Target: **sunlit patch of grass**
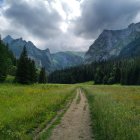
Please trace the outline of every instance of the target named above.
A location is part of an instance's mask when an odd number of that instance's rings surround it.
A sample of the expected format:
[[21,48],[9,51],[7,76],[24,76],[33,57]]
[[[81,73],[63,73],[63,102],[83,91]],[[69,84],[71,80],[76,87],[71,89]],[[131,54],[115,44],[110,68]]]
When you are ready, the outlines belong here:
[[13,83],[15,77],[10,75],[8,75],[5,81],[5,83]]
[[80,86],[93,85],[94,83],[94,81],[86,81],[88,82],[78,83],[76,84]]
[[5,84],[1,84],[0,87],[0,138],[1,140],[24,139],[32,139],[34,130],[38,127],[42,127],[42,128],[55,116],[57,111],[61,109],[66,103],[68,99],[72,96],[72,93],[75,87],[70,85],[69,86],[65,85],[36,85],[38,84],[27,86],[15,85]]
[[115,85],[117,86],[90,86],[85,88],[87,93],[87,96],[89,101],[91,112],[93,128],[93,131],[95,135],[95,139],[98,140],[139,140],[140,138],[140,91],[140,87],[131,87],[125,86],[125,87]]

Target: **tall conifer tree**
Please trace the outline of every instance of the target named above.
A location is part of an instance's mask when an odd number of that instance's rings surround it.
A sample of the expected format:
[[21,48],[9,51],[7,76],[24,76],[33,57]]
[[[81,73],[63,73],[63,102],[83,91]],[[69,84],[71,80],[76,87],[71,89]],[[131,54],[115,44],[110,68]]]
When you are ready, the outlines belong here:
[[20,57],[19,59],[16,75],[16,80],[18,83],[25,84],[35,83],[36,81],[36,70],[34,61],[28,58],[26,47],[24,47]]
[[42,67],[39,75],[39,83],[46,83],[47,82],[47,78],[45,69],[46,68]]
[[35,62],[33,60],[29,60],[29,64],[30,68],[29,70],[30,72],[30,76],[29,74],[30,78],[31,83],[35,83],[37,80],[37,75],[36,71]]
[[6,48],[2,43],[0,38],[0,53],[1,51],[0,60],[0,82],[2,82],[6,79],[7,73],[7,59],[6,52]]
[[28,59],[26,47],[24,47],[19,59],[17,70],[16,75],[16,81],[22,84],[29,84],[29,68]]

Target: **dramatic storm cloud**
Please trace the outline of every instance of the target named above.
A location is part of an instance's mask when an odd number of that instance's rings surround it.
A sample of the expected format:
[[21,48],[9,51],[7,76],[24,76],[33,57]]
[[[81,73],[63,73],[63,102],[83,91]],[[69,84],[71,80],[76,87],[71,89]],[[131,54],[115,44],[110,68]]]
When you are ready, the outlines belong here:
[[11,35],[16,38],[21,37],[27,40],[31,40],[36,46],[42,49],[49,48],[52,52],[59,51],[71,50],[82,51],[86,51],[90,45],[104,29],[117,29],[126,27],[129,24],[133,22],[140,22],[140,0],[18,0],[20,1],[14,0],[0,0],[0,33],[2,36]]
[[62,20],[61,16],[60,16],[56,10],[52,8],[52,7],[48,2],[45,6],[45,3],[42,3],[38,1],[36,3],[32,3],[32,0],[30,5],[30,3],[25,1],[26,0],[20,0],[18,3],[17,0],[12,0],[8,8],[7,9],[4,14],[5,17],[11,20],[11,24],[14,25],[15,23],[16,27],[19,27],[20,29],[20,26],[26,29],[28,29],[29,32],[41,38],[48,38],[56,36],[58,36],[61,32],[59,28],[60,24]]
[[105,29],[115,29],[126,28],[127,25],[133,22],[139,22],[140,20],[137,16],[140,12],[140,0],[85,0],[82,4],[81,6],[82,10],[82,15],[77,21],[74,30],[77,35],[80,35],[87,38],[95,38]]

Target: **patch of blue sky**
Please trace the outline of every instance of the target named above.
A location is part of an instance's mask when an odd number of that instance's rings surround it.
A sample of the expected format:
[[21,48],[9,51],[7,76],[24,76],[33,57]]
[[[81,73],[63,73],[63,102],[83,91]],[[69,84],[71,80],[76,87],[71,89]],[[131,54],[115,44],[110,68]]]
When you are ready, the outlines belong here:
[[0,4],[2,4],[4,1],[5,0],[0,0]]

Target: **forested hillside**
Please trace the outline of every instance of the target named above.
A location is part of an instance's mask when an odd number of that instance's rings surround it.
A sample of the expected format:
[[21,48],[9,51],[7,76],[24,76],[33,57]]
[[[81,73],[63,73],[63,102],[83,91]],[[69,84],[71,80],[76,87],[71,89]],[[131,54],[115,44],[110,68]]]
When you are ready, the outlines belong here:
[[6,79],[8,75],[12,76],[12,81],[10,82],[14,82],[22,84],[32,84],[37,82],[42,83],[46,83],[47,81],[46,72],[44,67],[42,67],[43,71],[43,73],[42,74],[42,70],[36,68],[35,61],[28,57],[27,51],[26,47],[24,47],[22,52],[19,58],[20,59],[16,59],[13,54],[9,49],[8,45],[5,45],[1,39],[0,42],[0,53],[1,51],[0,60],[0,82],[5,82]]
[[91,80],[95,82],[95,84],[112,84],[119,83],[127,85],[140,85],[140,57],[135,57],[137,58],[131,58],[127,59],[105,61],[99,62],[95,62],[91,64],[87,65],[82,65],[78,67],[75,67],[63,70],[57,71],[54,72],[49,75],[49,82],[54,83],[78,83],[82,82],[91,81]]
[[15,73],[15,68],[16,70],[15,64],[16,66],[16,60],[13,55],[11,51],[9,51],[8,46],[7,46],[3,43],[1,39],[0,40],[0,54],[1,52],[0,57],[0,82],[3,82],[6,78],[8,73],[9,74],[14,75]]

